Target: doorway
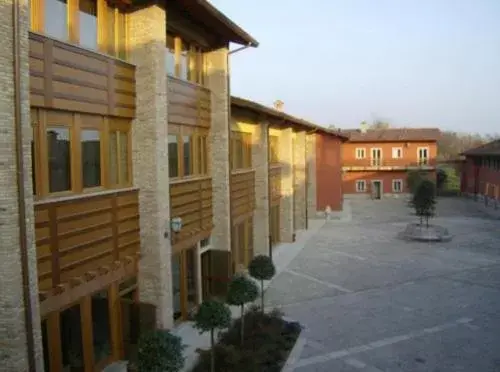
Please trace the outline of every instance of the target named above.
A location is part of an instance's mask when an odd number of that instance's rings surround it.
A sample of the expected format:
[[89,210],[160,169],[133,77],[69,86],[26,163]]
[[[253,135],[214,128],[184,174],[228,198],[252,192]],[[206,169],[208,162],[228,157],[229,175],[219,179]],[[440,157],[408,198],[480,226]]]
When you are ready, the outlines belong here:
[[372,198],[375,199],[380,200],[382,196],[382,182],[380,181],[372,181]]
[[199,303],[198,298],[198,261],[197,246],[194,246],[172,255],[171,267],[172,275],[174,321],[187,320],[197,307]]

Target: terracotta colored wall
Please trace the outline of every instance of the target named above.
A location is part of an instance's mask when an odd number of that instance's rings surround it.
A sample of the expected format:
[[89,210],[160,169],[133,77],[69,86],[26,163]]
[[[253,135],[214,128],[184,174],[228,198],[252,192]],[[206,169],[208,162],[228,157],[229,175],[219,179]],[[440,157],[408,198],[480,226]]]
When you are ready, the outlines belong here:
[[[405,142],[383,143],[351,143],[347,142],[342,145],[342,153],[343,165],[356,165],[364,162],[355,158],[356,148],[366,148],[366,157],[365,162],[368,162],[371,155],[371,148],[380,148],[382,151],[382,164],[385,165],[393,165],[391,166],[412,164],[417,162],[417,153],[419,147],[429,147],[429,154],[432,164],[437,155],[437,146],[435,142]],[[392,159],[392,147],[398,147],[403,149],[403,159]]]
[[376,180],[382,181],[384,194],[389,193],[393,193],[392,188],[392,181],[399,179],[403,181],[403,192],[408,192],[406,178],[407,180],[407,173],[403,171],[399,172],[346,172],[343,177],[343,186],[342,186],[344,194],[364,194],[356,192],[356,181],[361,180],[365,180],[367,185],[366,194],[370,193],[370,187],[371,181]]
[[337,137],[318,133],[316,136],[316,187],[317,211],[324,210],[329,205],[334,210],[342,210],[342,174],[341,151],[341,140]]

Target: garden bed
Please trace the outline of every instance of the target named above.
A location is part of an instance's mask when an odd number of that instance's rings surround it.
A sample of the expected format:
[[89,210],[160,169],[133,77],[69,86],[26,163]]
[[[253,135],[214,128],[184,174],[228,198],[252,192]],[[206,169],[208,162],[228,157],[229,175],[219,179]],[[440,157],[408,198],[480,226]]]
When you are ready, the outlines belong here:
[[[245,322],[244,341],[241,345],[240,333],[241,319],[234,321],[229,329],[221,334],[215,349],[215,364],[217,372],[280,372],[296,342],[301,332],[301,327],[299,323],[283,320],[283,314],[276,310],[267,314],[262,314],[259,310],[252,308],[245,315],[244,324]],[[200,357],[197,364],[192,372],[203,372],[210,371],[210,351],[200,351]]]

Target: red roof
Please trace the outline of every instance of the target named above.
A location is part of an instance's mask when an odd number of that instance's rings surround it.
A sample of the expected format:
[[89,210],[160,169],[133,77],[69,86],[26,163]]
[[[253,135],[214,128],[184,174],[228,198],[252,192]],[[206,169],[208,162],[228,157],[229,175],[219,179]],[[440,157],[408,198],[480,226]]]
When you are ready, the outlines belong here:
[[500,139],[498,139],[485,144],[480,146],[463,152],[463,155],[470,156],[484,156],[493,155],[497,156],[500,155]]
[[387,128],[385,129],[367,129],[365,132],[360,129],[350,129],[342,130],[341,132],[349,137],[349,142],[414,142],[418,141],[427,142],[435,142],[439,140],[442,132],[437,128]]

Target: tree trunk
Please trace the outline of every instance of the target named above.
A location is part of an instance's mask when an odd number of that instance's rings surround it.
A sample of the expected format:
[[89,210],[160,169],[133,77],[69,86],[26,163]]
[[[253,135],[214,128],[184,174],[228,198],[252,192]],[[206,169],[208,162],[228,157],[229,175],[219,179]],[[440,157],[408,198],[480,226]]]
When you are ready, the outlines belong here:
[[264,313],[264,295],[263,284],[263,280],[261,280],[261,309],[263,315]]
[[424,216],[420,215],[420,224],[422,227],[423,223],[423,217]]
[[244,315],[245,317],[244,310],[244,306],[242,303],[241,308],[241,328],[240,333],[241,341],[241,345],[243,345],[244,341]]
[[215,356],[214,343],[215,345],[214,336],[214,329],[211,329],[211,367],[211,372],[215,372]]

